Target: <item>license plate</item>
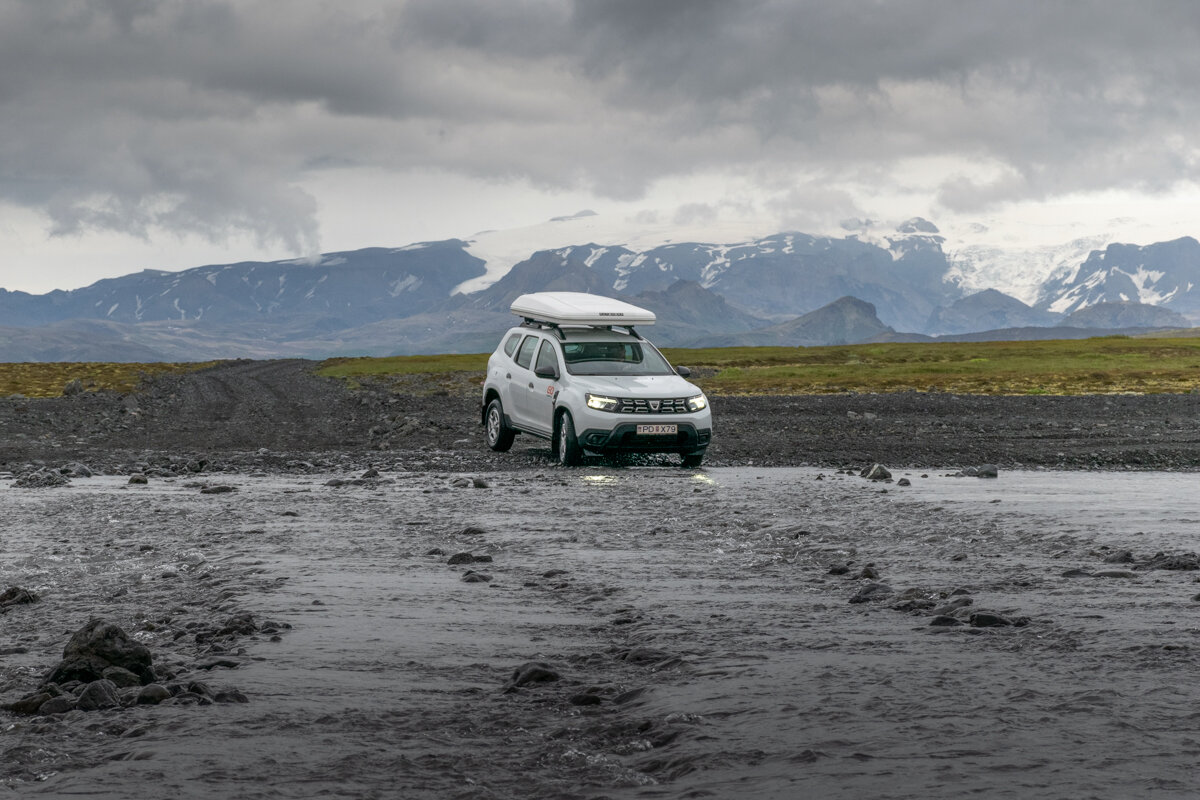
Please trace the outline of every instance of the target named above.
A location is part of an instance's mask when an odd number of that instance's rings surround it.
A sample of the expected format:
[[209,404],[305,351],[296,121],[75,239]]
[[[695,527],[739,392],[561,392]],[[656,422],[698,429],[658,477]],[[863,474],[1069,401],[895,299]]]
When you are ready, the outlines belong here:
[[678,428],[677,424],[638,424],[635,432],[639,435],[673,435],[677,434]]

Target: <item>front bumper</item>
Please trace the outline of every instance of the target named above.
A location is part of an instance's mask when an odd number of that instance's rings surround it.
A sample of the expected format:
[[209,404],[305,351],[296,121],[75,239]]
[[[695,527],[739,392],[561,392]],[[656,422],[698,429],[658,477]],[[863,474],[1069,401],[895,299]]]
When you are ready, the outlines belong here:
[[[693,423],[682,420],[650,420],[643,417],[635,421],[621,423],[610,429],[591,428],[576,434],[580,447],[591,453],[638,452],[649,453],[672,453],[691,454],[704,451],[711,440],[711,428],[697,428]],[[638,423],[661,422],[677,423],[678,431],[675,435],[638,435],[636,431]]]

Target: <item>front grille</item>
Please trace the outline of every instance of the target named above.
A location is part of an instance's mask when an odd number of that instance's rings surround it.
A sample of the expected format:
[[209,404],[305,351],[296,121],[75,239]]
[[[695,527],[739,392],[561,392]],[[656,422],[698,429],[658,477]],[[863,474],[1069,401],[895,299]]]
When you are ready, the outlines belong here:
[[687,398],[649,399],[636,398],[620,398],[618,413],[637,414],[680,414],[689,413]]

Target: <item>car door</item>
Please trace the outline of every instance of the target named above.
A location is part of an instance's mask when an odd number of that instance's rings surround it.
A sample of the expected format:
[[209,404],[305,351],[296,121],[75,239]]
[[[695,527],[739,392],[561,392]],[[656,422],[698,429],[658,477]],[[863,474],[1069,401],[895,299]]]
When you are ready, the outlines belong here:
[[532,428],[547,434],[552,433],[554,400],[558,387],[558,378],[540,378],[536,373],[547,368],[552,368],[557,375],[561,375],[561,365],[554,342],[548,339],[542,339],[528,385],[527,404],[526,408],[529,414],[528,422]]
[[512,405],[508,412],[511,421],[522,428],[531,429],[528,394],[534,380],[533,361],[538,344],[542,341],[540,337],[530,333],[523,339],[516,352],[511,366],[506,372]]

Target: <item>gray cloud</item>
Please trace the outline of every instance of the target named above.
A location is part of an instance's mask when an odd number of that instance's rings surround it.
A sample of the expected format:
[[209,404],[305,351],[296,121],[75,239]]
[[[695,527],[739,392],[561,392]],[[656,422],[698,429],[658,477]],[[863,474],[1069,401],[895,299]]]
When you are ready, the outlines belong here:
[[418,0],[341,4],[296,0],[284,4],[243,0],[0,0],[0,199],[45,211],[59,234],[107,228],[145,237],[160,229],[214,238],[245,231],[304,250],[317,247],[317,200],[299,187],[307,175],[340,164],[390,171],[432,167],[491,180],[521,180],[546,188],[584,188],[614,197],[635,199],[657,178],[722,170],[784,185],[802,173],[811,202],[789,189],[775,192],[781,207],[856,212],[844,186],[870,176],[884,188],[898,159],[955,157],[980,172],[944,175],[934,199],[948,209],[971,210],[1067,192],[1121,187],[1158,191],[1200,176],[1200,157],[1190,134],[1200,123],[1195,87],[1200,81],[1200,8],[1189,2],[1108,3],[1042,2],[974,3],[679,0]]

